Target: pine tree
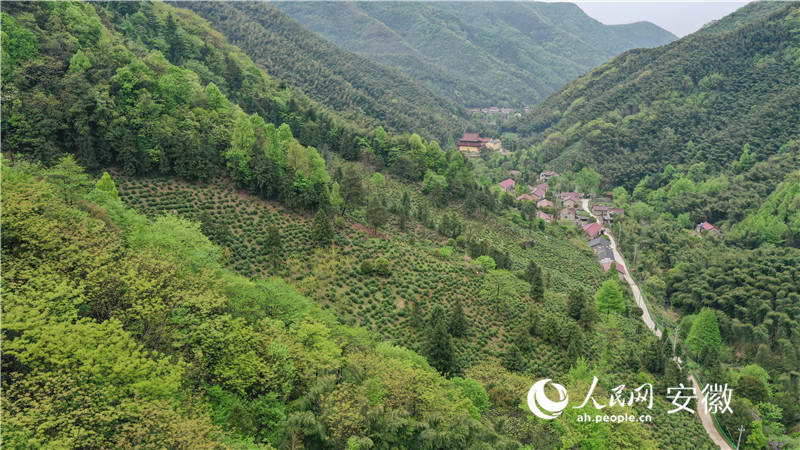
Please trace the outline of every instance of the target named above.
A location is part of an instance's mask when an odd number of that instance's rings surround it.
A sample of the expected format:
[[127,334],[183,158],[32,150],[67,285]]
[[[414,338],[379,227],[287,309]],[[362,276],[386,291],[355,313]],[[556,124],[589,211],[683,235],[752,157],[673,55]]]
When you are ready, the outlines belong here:
[[330,245],[334,236],[334,231],[332,226],[326,213],[323,209],[319,209],[312,225],[311,239],[317,246],[322,247]]
[[512,371],[522,371],[525,367],[525,361],[522,352],[517,345],[512,343],[509,348],[506,352],[503,357],[503,365],[507,370]]
[[524,279],[531,285],[530,294],[533,300],[542,301],[544,297],[544,285],[541,270],[534,261],[530,260],[525,272]]
[[421,325],[423,321],[421,308],[418,300],[412,300],[411,319],[411,325],[413,328],[418,330]]
[[423,348],[423,352],[431,365],[443,374],[456,372],[455,359],[455,352],[452,341],[452,337],[447,330],[447,319],[443,308],[439,304],[432,310],[426,325],[427,329]]
[[722,343],[717,317],[713,310],[705,307],[695,319],[686,340],[686,347],[698,355],[702,352],[704,346],[709,345],[714,346],[718,351],[721,347]]
[[598,318],[598,316],[594,298],[591,297],[587,298],[583,309],[582,310],[580,320],[579,322],[583,328],[587,330],[591,330],[596,322]]
[[567,312],[570,317],[577,321],[581,320],[581,314],[584,309],[586,304],[586,300],[584,292],[581,290],[577,289],[570,292],[567,302]]
[[115,198],[119,198],[118,191],[116,187],[114,182],[108,173],[109,172],[104,172],[101,178],[97,182],[95,186],[98,189],[104,191],[108,193]]
[[648,336],[647,341],[643,347],[641,357],[642,363],[647,370],[655,374],[661,374],[664,369],[664,363],[666,358],[663,352],[663,348],[660,341]]
[[355,208],[363,204],[365,195],[361,176],[354,166],[350,165],[344,172],[342,180],[340,184],[340,194],[344,202],[344,203],[341,209],[343,216],[347,210]]
[[281,266],[281,260],[283,249],[281,233],[277,226],[273,224],[267,228],[267,236],[263,247],[268,259],[274,268]]
[[467,321],[464,314],[462,305],[460,301],[457,301],[450,318],[448,325],[448,330],[451,335],[456,338],[461,338],[466,335],[467,325]]
[[382,202],[376,197],[372,197],[369,202],[365,214],[366,221],[372,226],[375,232],[384,225],[385,225],[388,220],[388,213]]
[[604,282],[596,294],[594,298],[599,312],[608,314],[611,312],[622,312],[625,308],[625,304],[619,284],[615,279],[609,279]]
[[405,230],[406,224],[409,218],[411,209],[411,205],[410,198],[407,191],[404,190],[400,205],[400,209],[398,213],[399,219],[399,226],[400,230]]

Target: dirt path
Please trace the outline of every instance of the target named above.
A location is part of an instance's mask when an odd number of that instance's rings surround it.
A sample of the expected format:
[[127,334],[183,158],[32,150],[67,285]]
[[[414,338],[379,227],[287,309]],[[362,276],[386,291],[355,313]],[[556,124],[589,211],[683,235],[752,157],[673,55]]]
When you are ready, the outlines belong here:
[[[616,261],[620,263],[625,269],[624,279],[629,285],[633,293],[636,302],[643,312],[641,319],[656,336],[661,337],[661,330],[657,328],[644,301],[639,288],[632,277],[624,259],[618,249],[614,238],[607,229],[604,228],[606,238],[609,242]],[[696,405],[697,413],[706,432],[713,442],[723,450],[733,450],[733,448],[721,434],[715,425],[712,417],[702,406],[699,400]],[[697,399],[703,398],[702,391],[698,382],[695,377],[690,375],[689,377],[694,388],[694,393]],[[594,218],[600,220],[590,211],[588,199],[582,199],[582,208]]]

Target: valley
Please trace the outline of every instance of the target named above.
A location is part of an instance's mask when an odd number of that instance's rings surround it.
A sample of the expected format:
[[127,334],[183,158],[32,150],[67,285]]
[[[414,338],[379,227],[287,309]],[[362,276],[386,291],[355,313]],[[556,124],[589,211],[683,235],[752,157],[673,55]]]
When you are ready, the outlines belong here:
[[[77,2],[4,2],[2,16],[2,381],[3,445],[12,448],[243,448],[642,449],[733,448],[741,431],[742,449],[791,449],[800,443],[800,4],[756,1],[680,40],[651,23],[604,26],[570,4],[511,3],[215,2]],[[547,378],[569,393],[549,420],[534,412],[529,389]],[[726,410],[706,413],[701,399],[719,385],[733,390]],[[692,411],[676,411],[680,383],[690,394]],[[634,399],[633,390],[650,386],[652,404]],[[632,421],[582,420],[602,416],[644,418]],[[547,389],[550,404],[560,394]]]

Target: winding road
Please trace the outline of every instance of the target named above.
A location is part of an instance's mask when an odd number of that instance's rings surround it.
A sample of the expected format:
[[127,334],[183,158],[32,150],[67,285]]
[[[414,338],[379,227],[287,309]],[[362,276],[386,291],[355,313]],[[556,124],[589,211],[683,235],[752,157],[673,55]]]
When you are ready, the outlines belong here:
[[[625,269],[624,279],[629,285],[633,293],[636,303],[643,311],[641,319],[656,336],[660,338],[662,334],[661,330],[657,328],[644,301],[644,299],[638,286],[632,277],[625,261],[618,249],[614,238],[607,229],[604,228],[605,238],[610,242],[610,246],[616,261],[620,263]],[[702,391],[698,382],[692,374],[688,378],[691,380],[694,390],[695,395],[698,400],[696,404],[697,413],[706,432],[713,442],[723,450],[733,450],[733,448],[721,434],[715,425],[712,416],[700,404],[699,399],[703,398]],[[589,207],[589,199],[582,199],[582,208],[592,217],[599,221],[599,220],[591,211]],[[681,363],[679,358],[676,360]]]

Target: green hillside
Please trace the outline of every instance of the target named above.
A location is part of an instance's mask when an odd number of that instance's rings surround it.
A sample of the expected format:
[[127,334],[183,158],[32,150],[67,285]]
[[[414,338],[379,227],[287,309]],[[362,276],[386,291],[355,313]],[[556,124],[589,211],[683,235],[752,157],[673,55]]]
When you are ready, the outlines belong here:
[[[622,185],[631,190],[644,176],[659,176],[668,164],[686,168],[698,163],[704,163],[709,174],[724,171],[741,156],[747,145],[755,161],[764,161],[800,132],[800,80],[797,6],[793,3],[784,5],[779,11],[729,31],[696,33],[657,49],[630,51],[570,83],[513,125],[511,129],[536,143],[531,160],[549,164],[561,170],[575,166],[596,168],[613,186]],[[761,8],[757,4],[746,8]]]
[[280,2],[277,6],[306,27],[344,48],[393,67],[426,84],[434,91],[470,107],[487,106],[499,104],[514,106],[533,105],[568,81],[616,55],[631,48],[662,45],[676,38],[672,34],[651,24],[637,24],[613,27],[603,25],[589,17],[573,4],[525,2],[441,2],[433,3],[411,2]]
[[329,106],[349,119],[360,122],[371,128],[381,124],[396,132],[411,130],[443,142],[454,135],[460,135],[466,125],[466,110],[438,91],[427,88],[421,83],[397,71],[342,49],[312,33],[272,5],[265,2],[183,2],[177,5],[188,8],[210,21],[215,28],[226,35],[229,40],[241,48],[259,65],[266,68],[267,72],[288,84],[297,88],[314,100]]

